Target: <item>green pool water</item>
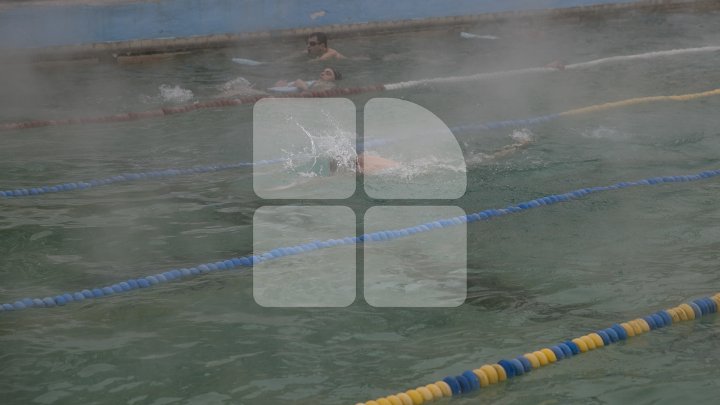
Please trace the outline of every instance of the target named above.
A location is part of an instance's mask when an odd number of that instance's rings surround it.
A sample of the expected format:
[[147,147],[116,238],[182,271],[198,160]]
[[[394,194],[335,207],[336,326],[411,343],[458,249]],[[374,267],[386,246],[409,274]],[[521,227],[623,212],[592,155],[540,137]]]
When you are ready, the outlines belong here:
[[[467,299],[453,308],[374,308],[364,301],[360,271],[355,302],[345,308],[264,308],[253,299],[252,269],[218,272],[115,296],[52,308],[0,313],[0,402],[10,404],[354,404],[430,383],[450,375],[532,351],[720,291],[720,184],[717,179],[612,190],[467,226]],[[256,197],[251,169],[232,170],[121,183],[86,190],[0,200],[0,303],[56,295],[253,253],[253,212],[269,202]],[[467,165],[467,193],[451,201],[438,196],[441,205],[456,205],[471,213],[577,189],[659,176],[691,174],[720,167],[720,97],[690,101],[652,103],[559,119],[526,128],[508,128],[457,134]],[[603,19],[511,22],[416,33],[339,38],[330,45],[357,59],[329,64],[343,71],[343,87],[542,66],[555,60],[573,63],[613,56],[720,44],[719,14],[628,14]],[[40,66],[7,65],[0,79],[0,122],[106,115],[208,100],[222,94],[224,85],[240,76],[262,91],[279,79],[314,78],[323,66],[283,58],[302,49],[303,43],[282,42],[192,53],[155,63]],[[50,127],[0,133],[0,191],[80,181],[133,172],[252,161],[252,106],[240,106],[197,111],[163,118],[120,123]],[[714,403],[720,392],[717,367],[718,315],[708,315],[576,357],[442,404],[637,404]],[[693,93],[720,88],[720,52],[614,63],[592,68],[350,96],[360,117],[365,103],[376,96],[398,98],[421,105],[449,126],[533,117],[634,97]],[[343,200],[316,201],[303,196],[292,203],[349,206],[360,220],[368,208],[400,203],[369,198],[358,180],[355,195]],[[483,156],[511,143],[514,130],[533,137],[533,143],[514,154],[490,161]],[[407,179],[441,184],[453,173],[440,169]],[[325,253],[315,251],[312,259],[297,258],[297,272],[308,271]],[[234,56],[271,62],[257,67],[233,64]],[[498,36],[498,40],[465,40],[459,31]],[[422,265],[422,255],[408,251],[406,263]],[[318,185],[332,190],[336,179]]]

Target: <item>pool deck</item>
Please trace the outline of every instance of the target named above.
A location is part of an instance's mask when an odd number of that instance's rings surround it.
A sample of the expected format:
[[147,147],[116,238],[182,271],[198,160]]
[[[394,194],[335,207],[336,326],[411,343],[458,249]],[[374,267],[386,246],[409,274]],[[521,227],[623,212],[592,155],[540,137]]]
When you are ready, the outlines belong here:
[[457,0],[450,2],[443,0],[430,0],[422,2],[403,0],[388,3],[383,0],[336,1],[332,0],[142,0],[130,1],[108,0],[36,0],[32,1],[0,0],[0,49],[7,60],[14,56],[45,60],[164,53],[231,46],[247,41],[258,41],[300,37],[314,31],[325,31],[334,37],[430,29],[440,27],[469,25],[487,22],[525,18],[584,18],[634,10],[662,11],[720,9],[720,2],[715,0]]

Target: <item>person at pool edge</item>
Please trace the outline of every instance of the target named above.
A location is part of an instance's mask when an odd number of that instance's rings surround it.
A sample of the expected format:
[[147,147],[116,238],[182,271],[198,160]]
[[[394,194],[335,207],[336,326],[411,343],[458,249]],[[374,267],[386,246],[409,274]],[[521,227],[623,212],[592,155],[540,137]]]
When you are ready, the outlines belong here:
[[320,32],[314,32],[309,35],[306,40],[307,54],[311,57],[311,61],[320,61],[332,59],[346,59],[346,57],[334,49],[329,47],[327,41],[328,41],[326,33]]

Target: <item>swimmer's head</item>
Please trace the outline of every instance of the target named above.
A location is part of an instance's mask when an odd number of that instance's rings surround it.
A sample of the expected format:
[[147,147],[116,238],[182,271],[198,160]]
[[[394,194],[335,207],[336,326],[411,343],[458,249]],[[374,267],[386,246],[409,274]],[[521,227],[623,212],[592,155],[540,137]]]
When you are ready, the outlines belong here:
[[339,163],[337,159],[326,157],[317,157],[303,164],[296,166],[294,172],[312,176],[330,176],[335,174],[338,170]]
[[313,176],[332,176],[340,173],[353,172],[357,163],[356,159],[352,159],[350,162],[346,162],[343,158],[338,156],[339,157],[317,157],[303,164],[294,167],[293,171],[301,174]]
[[314,57],[318,57],[323,55],[327,50],[327,35],[322,32],[314,32],[309,35],[306,42],[308,54]]
[[330,158],[329,161],[329,175],[334,175],[337,173],[339,164],[338,160],[335,158]]
[[328,158],[327,161],[328,176],[336,175],[343,167],[341,162],[339,158]]
[[326,68],[322,70],[320,74],[320,80],[328,81],[332,81],[341,80],[342,78],[342,74],[338,71],[336,69],[329,67]]
[[338,157],[333,158],[327,158],[323,164],[323,165],[327,170],[322,170],[322,175],[328,176],[332,176],[340,173],[347,172],[352,172],[356,163],[355,159],[348,163],[343,163],[342,159]]

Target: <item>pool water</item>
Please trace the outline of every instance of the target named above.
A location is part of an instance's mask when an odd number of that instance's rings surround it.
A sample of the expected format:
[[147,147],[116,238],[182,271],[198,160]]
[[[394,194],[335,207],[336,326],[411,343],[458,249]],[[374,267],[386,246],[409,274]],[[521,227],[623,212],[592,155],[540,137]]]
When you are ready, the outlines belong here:
[[[265,308],[255,303],[250,269],[220,272],[63,307],[0,313],[0,399],[6,404],[321,404],[354,403],[392,394],[543,347],[720,291],[720,185],[716,179],[608,191],[467,226],[467,299],[453,308],[374,308],[364,301],[360,272],[356,301],[346,308]],[[252,170],[242,169],[121,183],[86,190],[0,200],[0,302],[50,296],[252,253],[254,211],[268,203],[254,194]],[[456,134],[467,164],[467,192],[457,200],[371,200],[358,181],[355,194],[348,199],[312,201],[312,194],[291,203],[350,206],[361,224],[363,212],[376,205],[456,205],[471,213],[577,189],[659,176],[693,174],[720,167],[720,97],[689,101],[651,103],[558,119],[526,128],[508,128]],[[720,15],[710,12],[696,14],[626,14],[603,19],[509,22],[418,33],[339,38],[330,45],[358,60],[332,62],[344,74],[343,87],[542,66],[555,60],[573,63],[613,56],[720,44]],[[104,115],[209,100],[245,80],[261,91],[281,79],[314,79],[323,66],[298,59],[253,66],[232,63],[234,57],[276,62],[303,49],[301,43],[280,42],[197,52],[154,63],[33,66],[7,64],[0,79],[0,122]],[[163,118],[120,123],[48,127],[0,133],[0,190],[56,184],[160,169],[252,161],[252,106],[240,106],[196,111]],[[720,348],[717,315],[655,331],[548,367],[446,403],[587,404],[714,403],[720,392],[716,354]],[[720,88],[720,52],[614,63],[588,68],[351,96],[360,118],[366,102],[375,97],[393,97],[422,105],[449,126],[533,117],[634,97],[693,93]],[[455,172],[440,166],[402,179],[441,184]],[[513,133],[533,138],[527,147],[500,159],[485,156],[514,142]],[[495,40],[462,39],[460,30],[499,37]],[[315,262],[298,257],[297,271],[310,270]],[[409,254],[403,259],[421,266],[421,256]],[[317,185],[332,190],[337,179]]]

